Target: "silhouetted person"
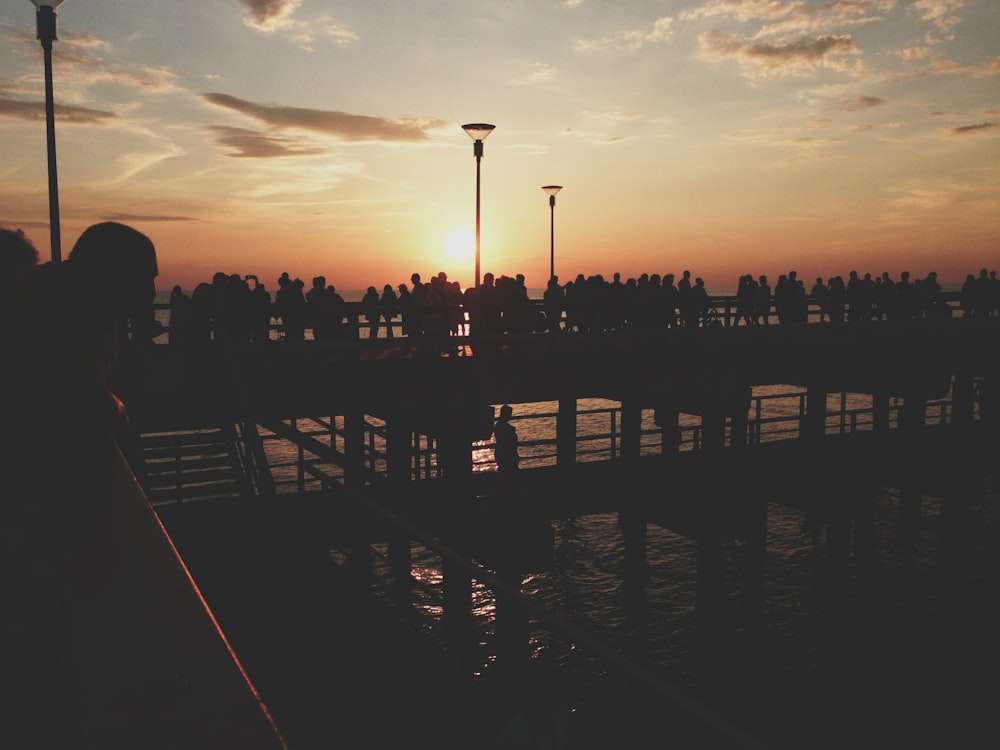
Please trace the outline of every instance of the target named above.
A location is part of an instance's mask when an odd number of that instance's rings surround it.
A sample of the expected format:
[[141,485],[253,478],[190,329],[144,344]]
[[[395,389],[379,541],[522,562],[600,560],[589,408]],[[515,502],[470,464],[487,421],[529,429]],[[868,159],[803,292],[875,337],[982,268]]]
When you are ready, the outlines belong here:
[[39,254],[34,245],[21,229],[12,230],[0,227],[0,277],[5,285],[11,285],[22,282],[31,270],[36,267],[39,261]]
[[499,416],[493,427],[493,435],[495,444],[494,455],[498,470],[501,474],[508,475],[518,470],[519,466],[518,436],[516,429],[511,422],[513,411],[509,405],[505,404],[500,409]]
[[409,301],[409,308],[411,312],[408,322],[404,321],[407,331],[407,335],[418,336],[423,333],[423,310],[430,285],[422,281],[419,273],[413,272],[410,278],[411,283]]
[[404,336],[410,336],[419,331],[418,317],[414,310],[414,306],[411,292],[405,283],[400,283],[397,288],[397,303],[401,311],[401,318],[402,320],[401,329]]
[[279,286],[275,296],[275,313],[281,320],[285,340],[294,342],[303,341],[305,337],[305,331],[309,324],[309,317],[308,306],[303,291],[304,283],[299,279],[291,279],[287,273],[283,273],[278,282]]
[[382,309],[382,314],[385,324],[387,338],[394,338],[392,321],[396,314],[398,302],[398,298],[391,284],[385,284],[379,301]]
[[379,309],[379,294],[375,286],[369,286],[361,301],[364,316],[368,323],[369,332],[368,337],[371,339],[377,338],[381,313]]
[[758,285],[751,274],[746,274],[739,277],[737,293],[736,314],[734,325],[738,325],[742,320],[746,326],[756,325],[757,317],[756,307],[758,300]]
[[[5,330],[5,363],[3,399],[4,426],[11,438],[0,452],[0,471],[4,485],[0,497],[0,551],[3,561],[4,616],[17,615],[23,638],[35,630],[45,641],[47,659],[36,660],[24,676],[13,670],[6,651],[0,658],[7,687],[3,703],[4,747],[34,747],[29,720],[60,713],[58,696],[63,694],[63,668],[78,661],[81,633],[93,634],[96,621],[105,614],[111,589],[125,562],[119,544],[124,533],[115,503],[129,475],[115,471],[116,444],[138,473],[141,469],[120,394],[130,385],[119,371],[129,353],[128,324],[152,311],[157,265],[155,249],[149,238],[129,226],[107,221],[85,229],[65,261],[37,265],[19,288],[11,290],[15,318]],[[22,645],[5,641],[4,649]]]
[[312,278],[312,285],[305,295],[314,340],[325,340],[331,338],[333,333],[330,312],[330,302],[327,292],[326,278],[322,274]]
[[769,325],[772,302],[772,291],[766,275],[760,275],[758,279],[758,293],[757,310],[760,324]]
[[546,289],[543,294],[543,313],[546,320],[547,330],[552,333],[561,332],[561,323],[562,313],[565,303],[565,294],[563,288],[559,285],[558,276],[552,276],[549,280]]
[[818,309],[818,322],[823,323],[827,318],[828,289],[822,277],[817,277],[815,282],[810,291],[810,293]]
[[697,326],[697,313],[693,312],[694,308],[691,292],[692,289],[691,272],[688,270],[683,271],[681,279],[677,282],[678,296],[678,305],[681,324],[685,326]]
[[251,277],[255,282],[250,299],[250,320],[251,340],[258,343],[270,341],[270,337],[272,310],[272,301],[270,293],[264,284],[256,277]]
[[188,347],[187,335],[190,324],[191,306],[191,299],[178,284],[172,288],[169,302],[170,308],[168,327],[168,345],[178,347]]
[[828,316],[831,323],[838,324],[843,323],[845,318],[846,300],[847,296],[846,287],[841,276],[834,276],[828,280],[827,305]]
[[[0,228],[0,283],[7,289],[16,290],[24,285],[29,275],[35,268],[39,261],[39,254],[34,245],[21,229],[15,230]],[[8,306],[13,304],[13,299],[9,294],[3,293],[0,297],[0,318],[6,323],[9,319]]]

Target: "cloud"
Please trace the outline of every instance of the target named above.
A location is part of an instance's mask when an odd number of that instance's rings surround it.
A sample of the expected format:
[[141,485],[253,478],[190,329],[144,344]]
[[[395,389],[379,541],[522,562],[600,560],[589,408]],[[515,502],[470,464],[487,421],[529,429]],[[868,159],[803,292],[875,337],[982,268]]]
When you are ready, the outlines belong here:
[[573,47],[579,51],[612,51],[623,48],[635,53],[646,45],[668,41],[672,37],[674,20],[670,17],[660,17],[652,23],[637,29],[630,29],[620,30],[599,39],[589,40],[578,40]]
[[842,103],[842,106],[845,111],[851,112],[869,109],[875,107],[880,106],[886,102],[883,98],[872,96],[861,96],[852,101]]
[[392,119],[352,114],[341,112],[282,106],[261,105],[221,93],[204,93],[201,97],[214,105],[235,111],[277,128],[290,128],[311,131],[333,136],[346,141],[363,141],[410,142],[428,140],[428,130],[444,127],[448,123],[435,119],[400,118]]
[[1000,122],[990,121],[980,123],[971,125],[953,127],[950,131],[951,135],[965,135],[992,130],[1000,128]]
[[783,3],[776,0],[711,0],[701,7],[682,12],[679,17],[685,21],[702,19],[732,21],[745,24],[759,22],[766,24],[755,34],[755,38],[766,36],[813,33],[831,26],[857,25],[871,23],[880,19],[884,13],[894,8],[898,0],[836,0],[813,6],[800,2]]
[[200,222],[201,220],[193,217],[141,214],[115,213],[109,213],[99,216],[100,220],[105,221],[113,221],[126,223],[135,222]]
[[301,0],[238,0],[245,10],[244,22],[247,26],[268,34],[280,32],[302,49],[312,51],[317,37],[327,37],[336,47],[345,47],[358,40],[358,36],[353,30],[324,16],[304,21],[297,20],[292,17],[301,5]]
[[244,21],[247,25],[262,31],[272,31],[286,25],[294,11],[300,6],[300,0],[239,0],[239,2],[246,10]]
[[930,47],[924,46],[912,47],[905,48],[894,53],[905,60],[916,60],[926,58],[930,51]]
[[849,35],[824,36],[813,39],[803,39],[785,44],[773,44],[747,41],[736,35],[712,31],[702,34],[699,38],[703,54],[710,58],[722,60],[731,59],[740,63],[749,71],[759,72],[767,76],[801,76],[811,74],[818,68],[845,69],[844,56],[861,54]]
[[[54,110],[56,120],[60,123],[75,124],[103,124],[107,121],[117,119],[118,115],[114,113],[79,107],[56,104]],[[33,122],[37,121],[44,122],[46,115],[44,102],[33,102],[4,98],[0,97],[0,117],[5,117]]]
[[996,57],[980,66],[964,65],[951,60],[938,60],[931,63],[923,72],[935,75],[968,74],[978,78],[1000,75],[1000,57]]
[[302,146],[292,139],[263,133],[242,128],[221,126],[209,126],[209,130],[218,144],[231,150],[229,155],[236,158],[266,158],[313,155],[324,153],[321,148]]
[[963,20],[954,13],[965,6],[965,0],[917,0],[913,6],[921,15],[921,19],[932,23],[942,32],[948,32]]

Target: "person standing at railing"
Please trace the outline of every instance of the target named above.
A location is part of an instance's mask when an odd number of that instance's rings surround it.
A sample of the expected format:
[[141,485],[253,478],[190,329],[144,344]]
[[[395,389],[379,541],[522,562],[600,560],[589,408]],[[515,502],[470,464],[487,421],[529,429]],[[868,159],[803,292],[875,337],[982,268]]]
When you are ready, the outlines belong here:
[[373,339],[377,338],[381,313],[379,306],[379,295],[375,286],[368,286],[366,292],[361,301],[364,316],[368,323],[368,338]]
[[736,309],[736,314],[733,325],[738,326],[742,320],[745,326],[756,325],[757,317],[756,306],[758,299],[758,288],[757,283],[751,274],[740,275],[738,283]]
[[826,321],[827,317],[828,289],[822,277],[817,277],[815,282],[810,291],[811,296],[818,309],[818,322],[822,323]]
[[552,276],[549,280],[543,296],[543,313],[545,317],[548,332],[555,333],[562,331],[561,322],[562,314],[565,303],[565,295],[563,287],[559,283],[558,276]]
[[757,308],[758,322],[764,325],[768,325],[770,320],[770,315],[772,303],[772,291],[766,275],[760,275],[758,279],[757,293],[758,297],[757,302]]
[[505,404],[500,407],[499,416],[493,427],[494,449],[494,457],[500,474],[508,477],[519,469],[519,456],[518,437],[516,429],[511,422],[513,411],[511,406]]
[[[678,306],[681,325],[686,326],[697,325],[697,313],[692,314],[691,288],[692,290],[691,273],[689,270],[684,270],[681,279],[677,281],[678,297]],[[695,322],[691,323],[693,317]]]
[[287,273],[283,273],[278,281],[279,287],[275,295],[275,315],[280,318],[285,341],[303,341],[305,336],[305,330],[309,322],[308,306],[303,291],[304,283],[298,278],[292,280]]
[[382,316],[385,323],[386,333],[386,338],[394,338],[392,321],[396,314],[396,310],[398,303],[398,298],[391,284],[385,284],[381,295],[379,299],[379,303],[382,310]]

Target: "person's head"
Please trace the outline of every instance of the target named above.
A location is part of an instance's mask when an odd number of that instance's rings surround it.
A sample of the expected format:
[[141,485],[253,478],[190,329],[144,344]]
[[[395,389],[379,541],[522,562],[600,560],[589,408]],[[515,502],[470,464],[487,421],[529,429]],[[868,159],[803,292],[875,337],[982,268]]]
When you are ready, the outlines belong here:
[[499,414],[500,419],[506,420],[511,418],[513,414],[512,406],[505,404],[501,406]]
[[5,283],[13,280],[34,268],[39,263],[39,254],[31,241],[21,229],[11,230],[13,229],[0,228],[0,273]]
[[155,296],[155,279],[158,274],[157,258],[153,243],[147,236],[129,226],[115,222],[105,222],[90,226],[81,235],[70,252],[68,260],[76,267],[82,270],[95,289],[111,308],[120,311],[128,311],[139,305],[152,303]]

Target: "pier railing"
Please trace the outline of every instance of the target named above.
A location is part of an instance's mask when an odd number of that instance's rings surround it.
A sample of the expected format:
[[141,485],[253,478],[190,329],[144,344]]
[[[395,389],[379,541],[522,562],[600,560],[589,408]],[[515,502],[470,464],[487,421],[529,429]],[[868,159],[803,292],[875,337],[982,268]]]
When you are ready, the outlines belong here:
[[[267,455],[268,481],[276,492],[299,492],[325,488],[343,479],[343,470],[331,459],[327,448],[337,454],[344,452],[345,431],[343,417],[289,419],[289,428],[313,440],[291,443],[264,428],[255,438]],[[757,389],[751,395],[746,428],[746,445],[752,445],[779,440],[793,440],[801,437],[806,416],[807,394],[804,389],[772,390]],[[576,461],[617,461],[622,455],[622,407],[616,401],[577,410],[578,419],[588,427],[576,436]],[[514,415],[512,420],[522,436],[544,434],[540,437],[523,437],[519,442],[522,468],[553,465],[558,455],[555,433],[556,410],[543,404],[539,410]],[[642,409],[639,452],[644,455],[676,451],[701,451],[704,431],[699,417],[681,414],[676,442],[654,423],[653,409]],[[874,429],[876,410],[870,396],[843,391],[828,396],[824,420],[825,434],[851,434]],[[363,460],[366,473],[377,481],[386,477],[388,455],[386,425],[382,420],[366,415]],[[411,478],[415,480],[438,477],[437,444],[430,435],[411,434]],[[949,424],[953,414],[953,404],[950,392],[943,398],[926,402],[924,409],[925,425]],[[473,472],[495,471],[492,438],[473,443]],[[900,399],[889,400],[886,425],[890,429],[898,428],[903,407]],[[728,419],[725,432],[731,434],[732,421]],[[978,414],[978,401],[973,402],[973,415]]]
[[[405,340],[410,337],[404,332],[404,317],[438,311],[447,320],[460,320],[456,335],[469,334],[469,314],[463,306],[445,307],[433,309],[409,309],[399,305],[374,307],[360,302],[349,302],[344,305],[343,317],[337,326],[335,339],[361,341],[372,339],[388,339]],[[733,327],[745,325],[736,296],[710,295],[705,311],[696,318],[698,326],[714,326]],[[830,323],[831,315],[822,301],[808,295],[795,321],[780,320],[778,308],[773,301],[765,316],[762,312],[754,317],[762,322],[766,317],[769,325]],[[962,308],[960,294],[956,292],[941,292],[933,315],[937,317],[964,317],[968,312]],[[527,317],[536,322],[534,326],[528,326],[528,331],[540,334],[547,332],[547,328],[536,323],[545,319],[546,307],[542,299],[528,299],[531,311]],[[285,339],[285,329],[279,308],[272,302],[268,330],[268,340],[276,341]],[[156,303],[153,310],[164,328],[154,341],[161,344],[167,344],[171,309],[169,303]],[[576,322],[576,318],[564,307],[560,308],[558,324],[562,330],[570,332],[584,332]],[[863,322],[877,322],[888,319],[891,315],[874,310],[862,316]],[[842,312],[833,314],[846,325],[851,324],[849,316]],[[308,322],[305,335],[308,340],[314,338],[312,325]],[[913,316],[924,317],[928,313],[918,310]],[[378,320],[368,322],[368,316],[378,314]],[[633,322],[626,322],[628,328],[634,327]]]

